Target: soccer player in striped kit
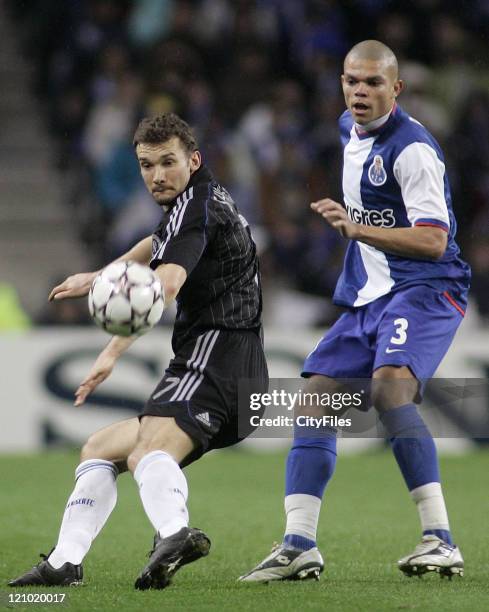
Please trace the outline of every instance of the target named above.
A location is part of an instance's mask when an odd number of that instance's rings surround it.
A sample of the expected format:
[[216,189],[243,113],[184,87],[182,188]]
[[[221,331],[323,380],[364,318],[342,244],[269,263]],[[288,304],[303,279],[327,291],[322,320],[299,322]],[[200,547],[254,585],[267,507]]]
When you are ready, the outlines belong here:
[[[83,578],[82,561],[115,506],[117,495],[116,478],[122,471],[131,471],[138,485],[143,507],[156,532],[151,557],[134,584],[137,589],[165,588],[179,567],[208,554],[210,540],[201,530],[189,528],[187,505],[188,487],[182,468],[210,450],[236,444],[245,434],[241,424],[238,430],[238,380],[253,379],[259,393],[268,390],[268,374],[263,348],[261,322],[262,300],[256,248],[246,221],[239,213],[229,193],[214,180],[209,170],[203,165],[195,138],[189,126],[176,115],[170,113],[141,121],[135,133],[134,146],[145,184],[163,213],[161,222],[153,235],[145,238],[121,258],[150,265],[162,282],[166,302],[176,298],[177,311],[172,340],[174,354],[161,381],[149,399],[141,416],[117,423],[94,434],[82,449],[81,462],[76,471],[76,483],[65,510],[57,545],[39,564],[8,584],[12,586],[80,584]],[[92,391],[110,375],[116,361],[136,339],[114,336],[77,390],[75,405],[80,406]],[[97,272],[73,275],[52,290],[50,300],[86,296]]]
[[[459,548],[453,544],[441,486],[436,449],[431,435],[416,408],[423,391],[423,383],[433,375],[449,347],[464,316],[470,277],[470,268],[460,257],[455,238],[456,226],[442,151],[425,127],[405,113],[395,102],[403,87],[394,53],[379,41],[368,40],[355,45],[346,56],[341,80],[347,109],[338,121],[344,152],[343,179],[344,205],[327,198],[310,206],[350,242],[333,301],[347,309],[305,360],[302,375],[308,379],[304,391],[318,394],[339,391],[336,379],[370,378],[371,382],[371,402],[378,412],[403,477],[419,512],[423,537],[412,553],[397,561],[399,569],[409,576],[435,571],[443,575],[463,574],[463,561]],[[240,580],[250,582],[317,577],[323,569],[323,561],[316,544],[316,532],[323,493],[334,471],[336,459],[336,429],[324,426],[321,437],[313,437],[298,428],[287,460],[285,501],[286,527],[282,545]],[[319,405],[300,409],[316,417],[326,413]]]

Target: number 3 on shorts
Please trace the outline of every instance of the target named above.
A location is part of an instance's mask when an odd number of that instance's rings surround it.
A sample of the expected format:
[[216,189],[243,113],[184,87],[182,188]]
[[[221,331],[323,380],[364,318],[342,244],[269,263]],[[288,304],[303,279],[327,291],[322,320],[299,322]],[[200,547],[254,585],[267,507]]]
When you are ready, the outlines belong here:
[[390,343],[397,345],[402,345],[406,342],[407,338],[406,331],[408,327],[408,322],[406,318],[399,318],[394,321],[394,325],[396,326],[395,333],[397,335],[391,336]]

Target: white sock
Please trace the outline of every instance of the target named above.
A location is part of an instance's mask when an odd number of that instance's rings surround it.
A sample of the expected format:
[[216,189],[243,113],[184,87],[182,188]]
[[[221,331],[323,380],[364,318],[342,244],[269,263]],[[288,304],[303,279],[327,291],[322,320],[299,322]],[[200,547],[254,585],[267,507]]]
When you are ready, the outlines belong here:
[[286,514],[286,524],[285,535],[299,535],[310,540],[316,541],[316,535],[319,516],[321,505],[321,500],[315,496],[306,494],[293,494],[285,497],[284,505]]
[[80,564],[90,548],[92,542],[104,525],[116,504],[117,496],[116,479],[118,471],[115,465],[111,462],[103,460],[94,459],[82,462],[77,468],[75,473],[76,481],[75,487],[68,501],[64,514],[56,547],[49,557],[49,563],[56,569],[61,567],[64,563],[69,562],[76,565]]
[[134,477],[139,487],[140,496],[146,513],[155,530],[164,538],[178,531],[183,527],[188,526],[189,518],[187,507],[188,489],[186,478],[176,461],[168,454],[162,451],[154,451],[145,455],[138,463],[134,473]]
[[449,524],[447,512],[440,482],[432,482],[413,489],[410,493],[413,500],[416,503],[422,527],[422,531],[438,529],[449,531]]

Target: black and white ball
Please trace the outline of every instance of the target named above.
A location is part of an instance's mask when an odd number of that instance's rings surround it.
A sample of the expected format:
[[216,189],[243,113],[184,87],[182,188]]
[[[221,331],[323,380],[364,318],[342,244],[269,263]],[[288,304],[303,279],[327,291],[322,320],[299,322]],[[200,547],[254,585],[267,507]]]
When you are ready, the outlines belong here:
[[164,300],[163,289],[159,280],[155,273],[148,267],[135,262],[128,261],[112,263],[99,273],[93,282],[89,294],[88,301],[90,313],[97,325],[110,334],[122,336],[139,335],[143,334],[155,325],[160,319],[164,309]]

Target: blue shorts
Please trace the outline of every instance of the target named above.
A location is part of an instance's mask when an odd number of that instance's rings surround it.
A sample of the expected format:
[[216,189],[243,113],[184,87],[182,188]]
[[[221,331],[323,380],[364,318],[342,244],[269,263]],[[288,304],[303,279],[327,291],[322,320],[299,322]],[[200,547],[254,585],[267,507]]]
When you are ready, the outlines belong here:
[[335,378],[371,378],[374,371],[383,366],[408,366],[416,378],[422,383],[432,377],[447,351],[463,318],[465,301],[454,299],[451,294],[424,285],[407,288],[382,297],[362,307],[350,309],[340,317],[305,360],[302,375],[306,377],[317,374]]

